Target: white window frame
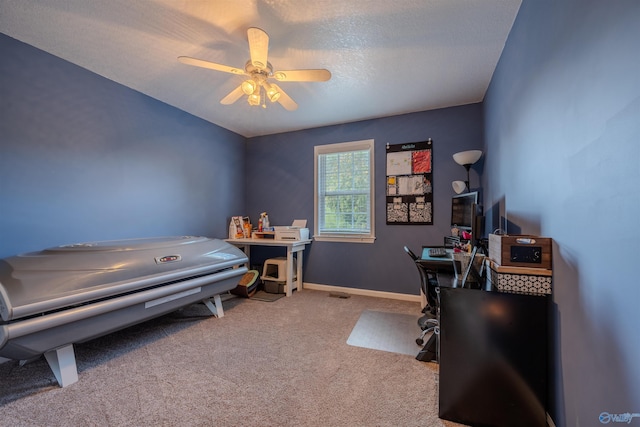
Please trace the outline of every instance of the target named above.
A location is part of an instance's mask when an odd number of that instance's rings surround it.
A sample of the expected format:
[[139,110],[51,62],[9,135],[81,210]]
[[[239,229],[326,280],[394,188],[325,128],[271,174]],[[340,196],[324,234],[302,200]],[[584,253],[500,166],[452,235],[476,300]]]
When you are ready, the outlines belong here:
[[[374,143],[373,139],[365,140],[324,145],[314,146],[314,240],[321,241],[340,242],[363,243],[373,243],[375,240],[375,196]],[[320,232],[319,209],[320,211],[319,198],[319,182],[318,178],[319,170],[319,155],[330,154],[363,150],[368,150],[369,154],[369,172],[370,176],[369,213],[370,228],[369,233],[350,233]]]

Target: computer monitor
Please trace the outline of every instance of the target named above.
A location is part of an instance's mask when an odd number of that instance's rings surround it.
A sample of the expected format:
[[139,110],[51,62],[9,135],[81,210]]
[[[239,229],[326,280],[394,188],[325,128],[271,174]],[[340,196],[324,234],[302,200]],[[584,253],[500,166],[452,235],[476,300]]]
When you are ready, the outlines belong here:
[[484,236],[484,229],[485,219],[483,210],[483,206],[479,204],[473,204],[472,211],[472,227],[471,231],[472,237],[472,245],[477,247]]
[[477,214],[476,209],[478,201],[478,192],[470,192],[453,196],[452,200],[451,215],[451,226],[466,231],[473,231],[476,214]]

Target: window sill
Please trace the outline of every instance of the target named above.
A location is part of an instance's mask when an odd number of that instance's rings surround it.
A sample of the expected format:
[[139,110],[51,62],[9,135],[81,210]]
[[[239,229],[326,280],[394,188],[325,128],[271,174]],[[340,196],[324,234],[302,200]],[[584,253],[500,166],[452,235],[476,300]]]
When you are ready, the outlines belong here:
[[330,242],[353,243],[374,243],[376,237],[364,236],[354,236],[336,235],[332,236],[324,235],[318,236],[320,235],[314,235],[312,240],[319,241]]

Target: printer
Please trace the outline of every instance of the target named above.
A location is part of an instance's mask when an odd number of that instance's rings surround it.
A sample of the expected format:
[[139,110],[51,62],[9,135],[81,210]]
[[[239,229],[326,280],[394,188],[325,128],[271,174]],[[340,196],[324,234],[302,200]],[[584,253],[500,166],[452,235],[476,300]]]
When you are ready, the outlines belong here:
[[274,240],[291,240],[296,241],[309,239],[309,230],[306,226],[307,220],[294,220],[291,226],[274,226],[275,233]]

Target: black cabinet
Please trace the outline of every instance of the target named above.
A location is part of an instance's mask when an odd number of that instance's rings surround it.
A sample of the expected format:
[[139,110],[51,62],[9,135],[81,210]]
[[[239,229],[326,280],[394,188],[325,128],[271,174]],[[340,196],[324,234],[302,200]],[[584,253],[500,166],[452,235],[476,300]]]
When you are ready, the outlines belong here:
[[547,331],[550,297],[546,295],[537,296],[494,292],[460,288],[441,288],[439,412],[440,418],[474,426],[546,426],[547,367]]

